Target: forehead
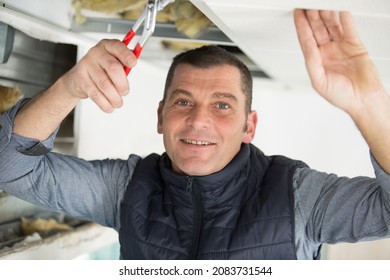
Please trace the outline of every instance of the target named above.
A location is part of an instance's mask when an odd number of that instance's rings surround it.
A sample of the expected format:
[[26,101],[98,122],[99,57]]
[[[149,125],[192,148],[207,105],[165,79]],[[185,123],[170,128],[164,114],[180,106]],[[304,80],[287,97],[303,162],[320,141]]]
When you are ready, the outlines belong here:
[[205,68],[201,68],[193,66],[189,64],[179,64],[174,71],[171,83],[168,92],[172,92],[178,88],[183,87],[204,88],[224,90],[229,92],[236,93],[242,92],[242,84],[240,72],[238,68],[234,66],[224,64]]
[[182,64],[178,64],[174,72],[173,79],[174,79],[181,76],[181,74],[185,74],[183,72],[187,74],[191,73],[192,74],[208,73],[212,72],[216,75],[221,74],[230,74],[239,77],[240,73],[238,68],[232,65],[227,64],[223,64],[205,67],[199,67],[186,63],[180,63]]

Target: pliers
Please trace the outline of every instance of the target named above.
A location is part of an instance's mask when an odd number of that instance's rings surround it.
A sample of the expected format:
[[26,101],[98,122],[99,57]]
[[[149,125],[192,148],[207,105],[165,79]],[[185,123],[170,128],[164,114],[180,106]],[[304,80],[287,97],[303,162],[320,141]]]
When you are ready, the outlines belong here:
[[[133,52],[138,59],[144,46],[147,41],[152,35],[155,29],[156,23],[157,12],[165,8],[170,3],[174,2],[174,0],[148,0],[146,7],[138,19],[133,26],[125,36],[122,42],[127,46],[132,40],[143,23],[143,31],[142,35],[139,40],[134,47]],[[127,76],[132,68],[123,67]]]

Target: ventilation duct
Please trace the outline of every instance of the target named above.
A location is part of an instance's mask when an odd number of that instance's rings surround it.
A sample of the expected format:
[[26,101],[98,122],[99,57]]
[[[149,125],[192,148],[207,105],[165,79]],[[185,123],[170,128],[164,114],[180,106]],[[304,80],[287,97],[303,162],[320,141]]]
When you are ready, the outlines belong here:
[[0,42],[1,48],[0,52],[2,64],[0,64],[0,85],[10,87],[19,87],[22,93],[26,97],[30,97],[46,88],[50,85],[60,76],[68,70],[75,64],[77,56],[77,46],[66,44],[60,44],[36,39],[28,36],[24,33],[5,24],[0,24],[0,37],[7,39]]
[[15,32],[14,28],[4,23],[0,22],[0,63],[6,63],[12,51],[14,40],[14,36]]

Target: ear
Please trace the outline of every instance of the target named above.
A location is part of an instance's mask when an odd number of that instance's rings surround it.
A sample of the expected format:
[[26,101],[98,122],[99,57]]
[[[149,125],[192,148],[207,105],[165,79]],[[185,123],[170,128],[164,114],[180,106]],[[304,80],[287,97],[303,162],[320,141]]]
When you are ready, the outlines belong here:
[[162,123],[163,119],[162,118],[162,114],[164,103],[165,102],[161,101],[160,100],[157,112],[158,116],[156,117],[158,117],[157,132],[160,134],[164,133],[163,132]]
[[247,144],[251,143],[254,138],[256,130],[258,119],[257,112],[253,110],[248,114],[247,123],[247,128],[245,132],[243,142]]

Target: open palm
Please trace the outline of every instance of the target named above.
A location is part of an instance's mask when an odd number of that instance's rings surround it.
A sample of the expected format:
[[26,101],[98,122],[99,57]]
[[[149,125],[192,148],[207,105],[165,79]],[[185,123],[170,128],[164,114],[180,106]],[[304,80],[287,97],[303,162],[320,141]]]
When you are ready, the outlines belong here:
[[360,104],[368,94],[374,94],[382,89],[382,85],[379,75],[374,65],[370,59],[367,51],[359,38],[354,25],[352,17],[349,12],[344,12],[336,13],[331,11],[299,10],[294,11],[294,18],[299,40],[306,62],[306,66],[314,88],[317,92],[334,105],[350,113],[360,107]]

